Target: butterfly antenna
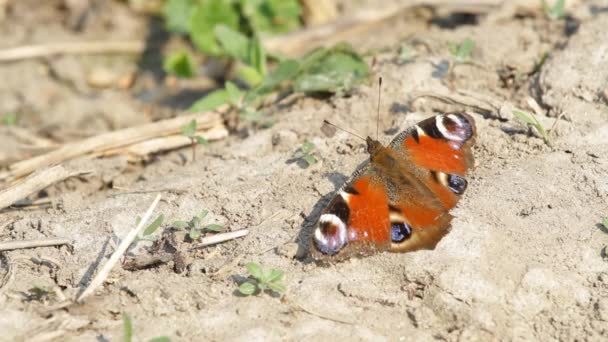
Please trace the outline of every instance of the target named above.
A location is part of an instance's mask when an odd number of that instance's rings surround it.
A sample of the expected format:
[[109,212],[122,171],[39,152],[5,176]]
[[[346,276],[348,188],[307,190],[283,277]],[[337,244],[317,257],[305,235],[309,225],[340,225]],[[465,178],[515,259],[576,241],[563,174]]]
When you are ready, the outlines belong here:
[[379,81],[378,88],[378,96],[377,115],[377,136],[376,140],[378,140],[379,136],[379,121],[380,115],[381,91],[382,81],[382,77],[379,77],[378,83]]
[[365,141],[366,141],[366,139],[362,137],[362,136],[347,130],[336,125],[332,123],[327,120],[323,120],[323,123],[334,127],[340,130],[350,134],[356,137]]

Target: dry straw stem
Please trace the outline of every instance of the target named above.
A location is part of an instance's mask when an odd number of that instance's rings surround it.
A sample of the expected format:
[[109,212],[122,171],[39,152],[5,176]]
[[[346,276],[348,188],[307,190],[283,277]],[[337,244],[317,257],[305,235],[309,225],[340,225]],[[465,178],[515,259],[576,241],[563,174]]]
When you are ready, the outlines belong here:
[[91,171],[78,171],[70,170],[61,165],[58,165],[53,167],[43,169],[31,175],[22,181],[15,184],[1,191],[0,192],[0,209],[3,209],[24,198],[39,191],[44,189],[53,184],[64,180],[70,177],[81,175]]
[[187,124],[193,120],[196,120],[198,130],[208,130],[212,129],[219,130],[224,127],[221,114],[217,112],[208,112],[200,114],[187,115],[129,128],[102,134],[85,139],[80,141],[68,143],[57,149],[45,154],[21,161],[15,163],[9,166],[9,172],[5,175],[0,176],[0,179],[7,179],[10,181],[24,176],[40,168],[59,163],[80,156],[91,153],[101,155],[105,151],[121,148],[150,139],[172,135],[179,134],[182,126]]
[[[121,148],[106,151],[100,154],[103,156],[107,156],[119,154],[125,154],[129,157],[131,161],[136,161],[147,158],[151,154],[179,148],[185,146],[189,146],[193,143],[190,138],[180,134],[163,137],[153,138],[145,141]],[[219,140],[228,136],[228,130],[222,125],[220,126],[216,126],[204,131],[200,130],[194,134],[202,137],[209,141]]]
[[0,242],[0,252],[4,251],[20,249],[24,249],[42,247],[56,246],[72,244],[69,239],[57,238],[51,238],[53,239],[35,240],[12,241],[4,242]]
[[242,237],[246,236],[249,232],[249,229],[243,229],[239,230],[225,233],[215,234],[211,236],[205,237],[201,239],[201,243],[194,246],[189,250],[193,250],[220,243]]
[[161,198],[161,194],[158,194],[153,202],[145,213],[137,226],[129,232],[125,238],[121,242],[115,251],[107,262],[77,299],[77,302],[82,303],[84,299],[96,290],[108,276],[114,266],[139,234],[150,218],[155,208],[158,204]]
[[10,62],[34,58],[47,57],[62,54],[106,54],[111,53],[134,54],[138,54],[143,52],[145,48],[145,41],[96,41],[92,42],[88,41],[86,42],[64,42],[35,45],[30,45],[0,50],[0,62]]

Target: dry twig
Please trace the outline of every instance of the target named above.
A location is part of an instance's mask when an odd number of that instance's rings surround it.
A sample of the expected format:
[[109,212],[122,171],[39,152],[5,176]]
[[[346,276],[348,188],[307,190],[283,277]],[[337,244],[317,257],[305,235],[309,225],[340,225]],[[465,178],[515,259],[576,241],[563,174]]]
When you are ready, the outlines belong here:
[[24,249],[41,247],[58,246],[63,245],[67,245],[71,244],[71,240],[62,238],[50,238],[52,239],[34,240],[10,241],[4,242],[0,242],[0,252],[4,251],[20,249]]
[[178,134],[183,126],[193,120],[197,120],[197,129],[202,130],[212,129],[226,133],[217,133],[209,138],[226,137],[227,132],[223,126],[221,114],[214,112],[182,116],[171,119],[159,121],[139,126],[97,135],[80,141],[68,143],[59,148],[48,153],[15,163],[10,166],[7,174],[0,176],[1,179],[13,180],[24,176],[40,168],[59,163],[83,155],[91,153],[101,155],[105,152],[114,150],[155,138]]
[[6,208],[16,202],[53,184],[74,176],[91,172],[89,171],[73,171],[66,169],[63,165],[58,165],[53,167],[43,169],[31,175],[22,181],[7,188],[1,191],[0,192],[0,209]]
[[89,285],[80,295],[77,299],[77,301],[82,303],[85,298],[95,291],[97,287],[99,287],[108,276],[114,266],[132,243],[149,220],[155,208],[158,204],[162,196],[158,194],[155,199],[143,216],[138,225],[128,233],[126,237],[121,242],[110,258],[96,276],[92,280]]
[[145,48],[145,41],[88,41],[86,42],[66,42],[24,46],[0,50],[0,62],[10,62],[34,58],[47,57],[60,54],[108,54],[112,53],[133,54],[138,54],[143,52]]
[[217,234],[211,236],[205,237],[201,239],[201,243],[194,246],[189,249],[193,250],[212,245],[227,241],[246,236],[250,231],[247,229],[242,229],[240,230],[225,233]]

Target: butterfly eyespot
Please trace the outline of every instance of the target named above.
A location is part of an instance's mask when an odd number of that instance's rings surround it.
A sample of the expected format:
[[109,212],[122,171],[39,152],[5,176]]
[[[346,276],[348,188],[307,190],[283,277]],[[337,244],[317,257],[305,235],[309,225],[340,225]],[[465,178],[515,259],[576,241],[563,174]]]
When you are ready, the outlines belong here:
[[315,229],[313,239],[316,249],[322,253],[328,255],[333,255],[339,252],[346,244],[347,240],[346,231],[346,227],[342,220],[338,216],[331,214],[323,214],[319,220],[319,226]]
[[392,242],[399,243],[404,241],[410,237],[412,232],[412,231],[411,227],[407,224],[403,222],[396,222],[391,224],[391,236]]
[[457,194],[463,194],[467,187],[468,183],[464,178],[459,176],[450,174],[447,179],[448,184],[448,188],[453,192]]

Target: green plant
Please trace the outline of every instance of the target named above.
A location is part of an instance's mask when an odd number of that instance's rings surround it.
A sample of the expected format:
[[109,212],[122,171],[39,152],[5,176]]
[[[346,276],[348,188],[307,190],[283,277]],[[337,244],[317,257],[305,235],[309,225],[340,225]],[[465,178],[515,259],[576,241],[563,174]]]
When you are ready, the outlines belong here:
[[542,0],[542,5],[545,13],[550,19],[555,20],[561,19],[564,17],[565,11],[565,0],[556,0],[552,6],[549,5],[546,0]]
[[[273,122],[266,119],[266,113],[260,109],[267,95],[278,92],[284,96],[292,92],[315,93],[334,93],[343,94],[350,91],[354,85],[365,80],[369,73],[368,67],[361,57],[349,45],[339,44],[331,48],[320,48],[298,59],[284,59],[266,52],[259,38],[261,34],[285,32],[300,26],[301,7],[298,0],[167,0],[163,11],[167,29],[173,32],[186,33],[198,51],[219,58],[230,60],[233,66],[235,78],[247,89],[238,89],[232,82],[227,82],[224,89],[218,89],[209,93],[191,106],[190,111],[206,111],[215,109],[221,105],[228,103],[241,119],[262,126],[270,126]],[[188,77],[194,75],[196,69],[191,58],[186,52],[178,52],[167,57],[164,70],[182,77]],[[278,62],[273,71],[269,72],[269,58]]]
[[[367,80],[369,69],[362,57],[354,51],[349,44],[339,44],[331,48],[320,48],[312,51],[299,59],[287,59],[280,62],[272,72],[268,73],[254,86],[245,91],[235,87],[231,90],[231,83],[227,82],[225,88],[214,91],[198,101],[191,107],[191,111],[212,110],[225,103],[230,104],[244,120],[256,123],[261,123],[266,113],[259,110],[265,98],[270,94],[276,92],[287,94],[297,92],[308,94],[315,93],[335,93],[342,94],[350,92],[355,85]],[[264,60],[265,53],[259,52],[260,60]],[[260,70],[264,63],[259,61]],[[258,50],[263,51],[260,45]]]
[[165,72],[173,74],[181,78],[190,78],[195,76],[197,67],[193,57],[189,52],[182,50],[171,53],[164,61],[163,64],[163,68]]
[[450,44],[450,51],[454,59],[458,62],[464,62],[470,59],[472,51],[475,47],[475,43],[471,38],[467,38],[459,44],[453,44],[455,43]]
[[294,154],[293,156],[294,158],[303,160],[306,164],[308,166],[309,166],[317,162],[317,160],[314,154],[313,153],[314,148],[315,150],[315,146],[312,142],[306,141],[298,148],[298,149]]
[[[164,221],[164,215],[160,214],[156,219],[143,230],[137,238],[137,240],[153,240],[152,236],[156,231],[162,224]],[[139,224],[141,220],[141,217],[138,216],[136,220],[136,225],[140,225]]]
[[17,114],[13,112],[8,112],[3,115],[2,120],[3,125],[8,126],[12,126],[16,125],[17,121]]
[[[133,338],[133,326],[132,321],[128,314],[124,313],[123,312],[122,318],[123,316],[123,341],[126,342],[132,342]],[[165,336],[160,336],[162,337],[158,337],[148,340],[148,342],[170,342],[171,340],[170,338]]]
[[216,224],[211,224],[203,226],[202,222],[209,212],[206,210],[202,210],[199,214],[194,216],[188,221],[173,221],[173,227],[180,229],[186,229],[189,231],[188,235],[190,239],[195,240],[201,237],[203,233],[210,232],[221,232],[225,229],[222,225]]
[[604,218],[602,222],[602,224],[607,230],[608,228],[608,218]]
[[411,48],[406,45],[402,45],[400,48],[398,58],[401,63],[406,63],[412,60],[414,56],[413,55]]
[[543,139],[546,144],[550,143],[549,142],[549,137],[547,132],[541,124],[536,118],[533,114],[524,112],[519,110],[514,110],[513,113],[514,115],[524,122],[534,127],[539,133]]
[[55,298],[55,294],[52,290],[51,288],[47,287],[37,286],[31,287],[33,288],[28,289],[28,294],[27,299],[30,301],[46,301]]
[[[261,44],[257,38],[260,34],[285,32],[297,28],[301,25],[300,20],[301,8],[298,0],[168,0],[165,4],[163,12],[167,29],[172,32],[187,34],[197,50],[208,55],[224,58],[230,58],[245,64],[237,66],[237,73],[248,84],[253,85],[261,80],[265,73],[265,60],[260,60]],[[167,68],[168,73],[175,69]]]
[[268,272],[264,272],[260,265],[253,262],[251,262],[246,265],[249,275],[248,280],[242,283],[239,287],[239,292],[243,295],[247,296],[268,291],[280,294],[285,293],[286,287],[283,282],[284,274],[282,270],[272,268]]
[[186,137],[190,138],[191,142],[192,150],[192,160],[194,161],[196,157],[196,148],[197,144],[205,145],[209,144],[207,140],[201,135],[196,135],[197,123],[194,119],[186,125],[181,128],[181,134]]

